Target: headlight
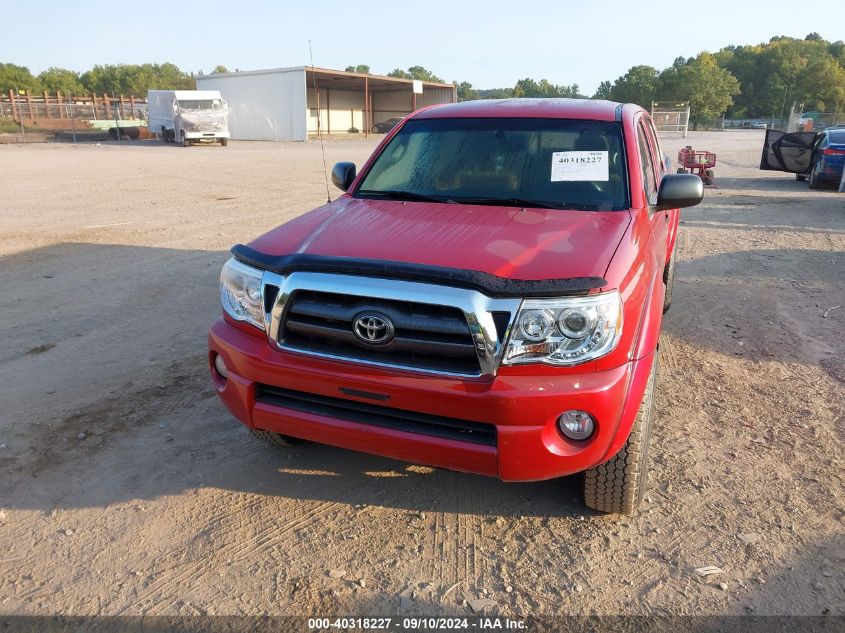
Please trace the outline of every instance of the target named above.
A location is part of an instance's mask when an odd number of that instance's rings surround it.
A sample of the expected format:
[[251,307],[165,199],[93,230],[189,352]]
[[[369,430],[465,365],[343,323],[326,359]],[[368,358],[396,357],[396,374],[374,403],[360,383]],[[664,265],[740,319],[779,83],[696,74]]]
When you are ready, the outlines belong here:
[[220,278],[222,308],[234,319],[247,322],[263,330],[265,329],[261,286],[263,272],[241,263],[234,259],[229,259],[224,266]]
[[618,342],[622,331],[622,303],[618,290],[598,295],[577,298],[528,300],[523,301],[513,326],[503,360],[504,364],[534,363],[539,362],[557,365],[573,365],[600,357],[612,351]]

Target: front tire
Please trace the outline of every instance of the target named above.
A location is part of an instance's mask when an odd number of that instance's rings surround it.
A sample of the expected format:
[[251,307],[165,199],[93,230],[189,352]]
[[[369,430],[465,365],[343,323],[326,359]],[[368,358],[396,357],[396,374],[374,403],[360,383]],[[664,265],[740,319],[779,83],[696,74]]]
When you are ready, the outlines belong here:
[[802,182],[807,180],[807,178],[806,174],[798,173],[796,173],[795,176],[796,181]]
[[584,492],[585,502],[588,507],[602,512],[632,515],[636,513],[647,488],[648,478],[648,452],[651,426],[653,418],[655,385],[658,361],[655,353],[646,388],[637,416],[628,439],[620,451],[610,460],[585,472],[584,481]]
[[250,433],[255,437],[272,446],[281,447],[297,445],[306,443],[306,440],[291,437],[265,430],[250,428]]
[[181,134],[181,143],[183,147],[189,147],[190,143],[184,131],[182,131]]
[[220,141],[220,143],[222,147],[226,147],[228,144],[228,138],[221,138]]

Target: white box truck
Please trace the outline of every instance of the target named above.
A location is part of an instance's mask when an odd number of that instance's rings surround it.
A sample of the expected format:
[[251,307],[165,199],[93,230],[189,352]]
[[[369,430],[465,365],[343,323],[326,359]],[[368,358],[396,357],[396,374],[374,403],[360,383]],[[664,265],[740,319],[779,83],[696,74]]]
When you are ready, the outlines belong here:
[[191,143],[203,141],[218,141],[224,146],[228,144],[229,134],[227,120],[227,105],[217,90],[148,90],[147,106],[149,130],[166,142],[180,142],[186,147]]

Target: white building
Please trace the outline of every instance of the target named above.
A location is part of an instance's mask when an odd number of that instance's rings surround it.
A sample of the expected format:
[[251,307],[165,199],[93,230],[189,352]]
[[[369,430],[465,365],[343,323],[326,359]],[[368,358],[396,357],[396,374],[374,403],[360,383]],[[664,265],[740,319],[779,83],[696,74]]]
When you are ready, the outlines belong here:
[[301,66],[297,67],[205,75],[196,78],[197,90],[218,90],[228,103],[230,138],[242,140],[306,141],[309,135],[317,134],[318,115],[323,134],[347,133],[357,131],[366,135],[373,132],[374,126],[391,118],[404,116],[422,106],[457,102],[457,93],[454,85],[425,82]]

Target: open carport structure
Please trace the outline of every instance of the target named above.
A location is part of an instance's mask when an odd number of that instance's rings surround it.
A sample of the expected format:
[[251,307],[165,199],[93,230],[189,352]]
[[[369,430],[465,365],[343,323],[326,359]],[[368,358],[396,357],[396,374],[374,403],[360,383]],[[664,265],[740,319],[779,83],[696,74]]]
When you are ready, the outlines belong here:
[[453,85],[396,78],[303,66],[297,67],[205,75],[197,78],[197,90],[219,90],[229,106],[229,126],[232,138],[243,140],[306,140],[320,129],[326,134],[370,133],[374,125],[392,118],[404,116],[422,106],[456,102],[458,93]]

